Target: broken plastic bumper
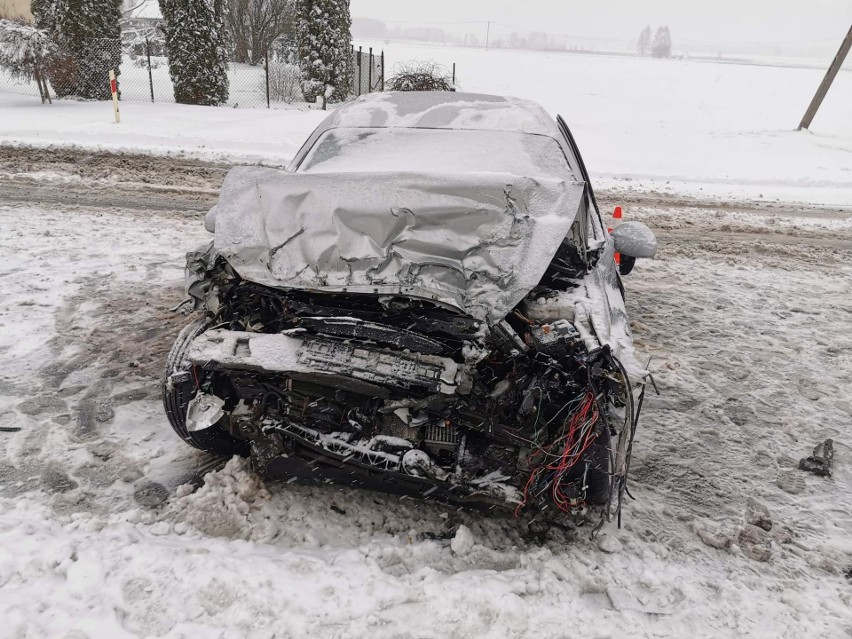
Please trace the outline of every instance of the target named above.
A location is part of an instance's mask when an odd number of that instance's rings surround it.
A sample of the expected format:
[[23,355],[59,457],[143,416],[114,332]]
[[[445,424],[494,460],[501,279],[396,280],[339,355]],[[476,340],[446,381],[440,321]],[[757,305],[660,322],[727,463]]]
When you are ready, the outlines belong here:
[[461,365],[449,358],[438,356],[395,352],[311,336],[308,340],[288,334],[268,334],[223,330],[209,330],[196,338],[190,346],[188,356],[193,364],[215,368],[227,368],[272,373],[280,373],[352,378],[380,386],[431,393],[454,394],[462,381],[463,373]]

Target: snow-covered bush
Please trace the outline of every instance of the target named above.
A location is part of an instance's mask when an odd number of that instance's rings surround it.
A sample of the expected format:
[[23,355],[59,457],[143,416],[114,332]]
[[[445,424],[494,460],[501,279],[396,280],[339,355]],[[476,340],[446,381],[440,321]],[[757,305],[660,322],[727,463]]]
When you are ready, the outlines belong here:
[[49,58],[48,74],[57,95],[93,99],[110,99],[109,70],[113,68],[118,76],[121,59],[120,32],[121,0],[33,0],[32,9],[37,25],[48,32],[59,50]]
[[351,20],[348,0],[298,0],[296,8],[297,22],[296,34],[300,68],[302,72],[302,90],[306,101],[313,102],[319,97],[325,102],[337,102],[345,100],[350,95],[353,75]]
[[46,59],[54,52],[56,48],[46,31],[39,29],[20,20],[0,19],[0,67],[4,68],[13,78],[27,82],[35,80]]
[[13,78],[24,81],[29,82],[34,80],[37,84],[43,102],[50,99],[45,72],[46,63],[50,56],[56,52],[56,46],[45,31],[18,20],[0,19],[0,67],[6,70]]
[[282,62],[270,61],[268,66],[269,74],[269,96],[271,101],[276,102],[293,103],[302,99],[301,80],[301,71],[298,66]]
[[175,99],[177,103],[208,105],[219,105],[227,102],[229,85],[227,74],[227,60],[220,0],[160,0],[161,11],[165,21],[163,28],[169,61],[169,69],[174,88]]
[[434,62],[428,61],[414,61],[397,65],[395,73],[386,83],[386,89],[392,91],[451,91],[455,89],[451,77],[444,67]]

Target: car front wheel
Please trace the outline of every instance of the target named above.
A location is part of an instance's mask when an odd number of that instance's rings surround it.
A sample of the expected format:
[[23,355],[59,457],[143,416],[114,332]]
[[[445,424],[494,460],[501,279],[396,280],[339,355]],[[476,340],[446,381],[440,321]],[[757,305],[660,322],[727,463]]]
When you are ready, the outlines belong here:
[[163,404],[170,423],[175,432],[187,443],[201,450],[224,456],[240,455],[247,456],[249,452],[247,443],[235,438],[217,424],[199,431],[189,431],[186,420],[188,405],[198,392],[197,378],[187,357],[189,346],[194,339],[208,328],[210,322],[205,318],[201,318],[186,326],[179,334],[168,356],[166,371],[162,387]]

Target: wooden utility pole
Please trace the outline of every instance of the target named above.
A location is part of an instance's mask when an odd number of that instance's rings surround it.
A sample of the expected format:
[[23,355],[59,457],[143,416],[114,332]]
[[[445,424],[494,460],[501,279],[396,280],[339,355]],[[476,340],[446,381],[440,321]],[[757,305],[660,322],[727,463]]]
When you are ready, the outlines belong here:
[[485,48],[486,52],[488,50],[490,33],[490,21],[488,21],[487,24],[487,28],[486,39]]
[[847,55],[852,47],[852,25],[848,32],[816,92],[799,125],[798,129],[808,129],[829,88],[840,69]]

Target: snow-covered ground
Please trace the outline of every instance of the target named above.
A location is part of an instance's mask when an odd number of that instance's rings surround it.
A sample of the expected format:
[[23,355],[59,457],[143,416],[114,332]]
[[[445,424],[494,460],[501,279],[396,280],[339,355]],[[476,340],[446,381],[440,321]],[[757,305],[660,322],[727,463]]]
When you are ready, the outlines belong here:
[[0,145],[24,145],[44,147],[61,147],[185,156],[209,160],[278,164],[286,164],[311,132],[326,114],[321,111],[299,111],[190,106],[167,103],[121,102],[121,124],[114,124],[111,103],[56,100],[52,105],[42,106],[38,99],[27,96],[0,94]]
[[[385,51],[388,76],[398,62],[415,59],[437,61],[448,67],[455,61],[462,90],[528,97],[541,103],[553,114],[561,113],[572,128],[591,171],[601,186],[685,193],[722,198],[736,197],[842,205],[852,200],[852,69],[841,70],[809,132],[794,130],[824,73],[822,69],[718,63],[707,61],[477,49],[358,42]],[[122,124],[113,124],[110,104],[61,101],[42,108],[37,97],[0,95],[0,144],[61,145],[177,154],[236,162],[285,163],[323,116],[322,112],[191,107],[145,102],[147,94],[130,91],[136,67],[127,70],[127,95],[143,101],[122,103]],[[259,71],[253,68],[245,71],[247,77]]]
[[[0,94],[0,146],[0,165],[0,634],[0,638],[269,637],[848,637],[852,632],[852,399],[852,210],[852,131],[850,73],[841,73],[810,133],[792,131],[822,72],[811,70],[589,56],[412,48],[397,56],[457,61],[463,89],[529,96],[569,119],[596,180],[602,205],[625,204],[628,219],[644,220],[660,234],[659,259],[641,262],[625,282],[637,348],[651,363],[661,395],[647,398],[632,467],[632,494],[621,529],[610,525],[596,541],[583,528],[532,539],[513,519],[489,518],[429,503],[348,489],[259,482],[239,459],[222,464],[184,445],[170,430],[159,401],[159,378],[173,338],[188,318],[168,311],[182,299],[182,254],[205,238],[200,215],[213,201],[226,167],[200,164],[188,158],[281,164],[289,159],[323,114],[124,102],[122,125],[113,124],[110,104],[61,101],[42,108],[37,99]],[[836,441],[834,477],[820,478],[796,470],[797,461],[828,436]],[[765,507],[764,529],[747,523]],[[143,157],[108,155],[104,150],[152,154]]]
[[[197,189],[173,193],[174,207],[162,208],[162,194],[146,203],[142,175],[123,193],[82,175],[71,190],[52,179],[42,191],[20,190],[21,203],[0,205],[0,427],[21,429],[0,436],[0,637],[433,637],[634,636],[638,637],[847,636],[852,629],[852,501],[852,450],[849,443],[852,299],[850,292],[852,237],[848,215],[812,206],[719,207],[700,201],[673,206],[639,193],[627,213],[656,227],[662,243],[658,260],[640,263],[627,281],[628,303],[640,353],[649,358],[661,394],[647,400],[632,469],[633,483],[621,530],[611,524],[595,542],[581,529],[532,540],[512,519],[493,519],[428,503],[348,489],[259,482],[239,459],[204,475],[217,462],[189,448],[171,433],[159,402],[159,376],[172,338],[188,319],[167,310],[182,298],[182,252],[206,238],[199,217],[207,203]],[[797,471],[796,462],[827,436],[836,439],[835,476],[826,480]],[[770,510],[770,531],[746,524],[750,499]],[[86,186],[91,203],[77,206],[54,202]]]

